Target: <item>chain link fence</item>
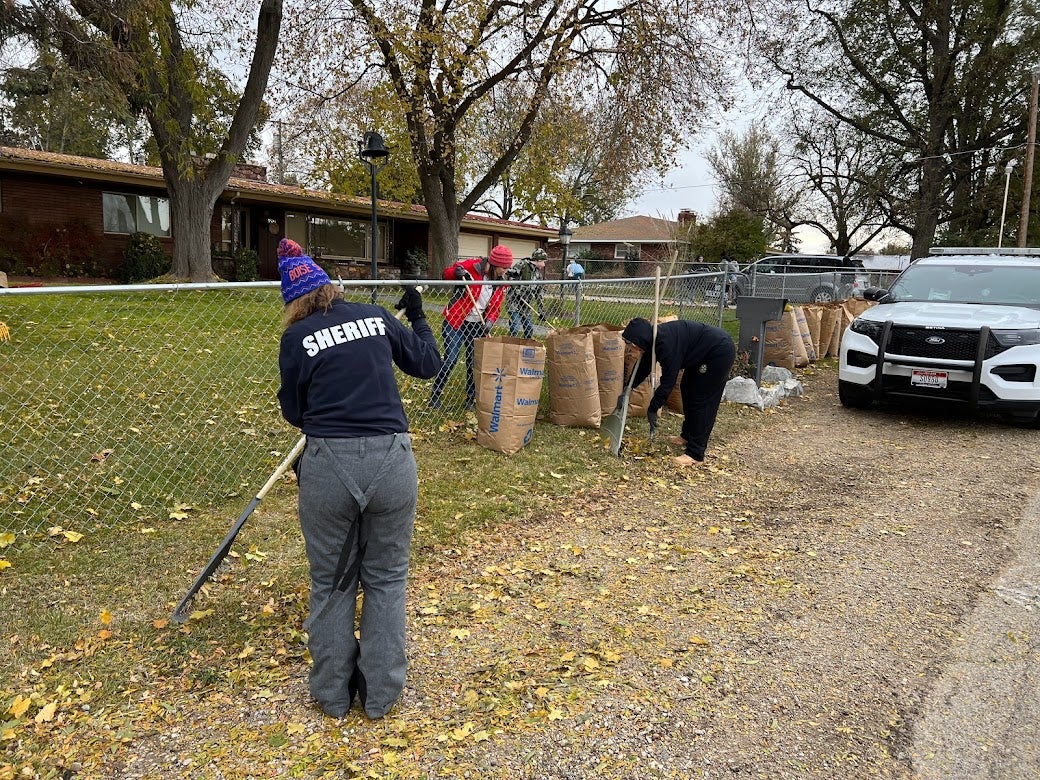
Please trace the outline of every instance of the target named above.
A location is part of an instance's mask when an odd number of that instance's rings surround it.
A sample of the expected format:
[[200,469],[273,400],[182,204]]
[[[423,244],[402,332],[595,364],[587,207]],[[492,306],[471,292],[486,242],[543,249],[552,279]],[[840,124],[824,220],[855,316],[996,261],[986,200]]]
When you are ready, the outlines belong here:
[[[0,376],[0,435],[5,444],[0,464],[0,532],[34,535],[158,521],[242,497],[250,497],[298,438],[298,432],[282,420],[276,398],[282,303],[277,282],[3,289],[0,294]],[[543,340],[552,330],[593,323],[625,324],[634,316],[652,317],[655,284],[653,278],[570,281],[506,282],[508,297],[537,284],[531,315],[532,337]],[[432,381],[400,376],[399,386],[412,429],[433,432],[447,420],[465,416],[465,366],[461,358],[446,384],[440,409],[428,406]],[[719,286],[716,273],[662,279],[661,313],[714,324],[733,321],[733,315],[710,290]],[[376,301],[392,311],[401,293],[400,282],[348,282],[343,291],[347,300]],[[439,339],[442,310],[456,284],[437,280],[421,282],[427,317]],[[505,307],[491,334],[509,335],[510,317]]]

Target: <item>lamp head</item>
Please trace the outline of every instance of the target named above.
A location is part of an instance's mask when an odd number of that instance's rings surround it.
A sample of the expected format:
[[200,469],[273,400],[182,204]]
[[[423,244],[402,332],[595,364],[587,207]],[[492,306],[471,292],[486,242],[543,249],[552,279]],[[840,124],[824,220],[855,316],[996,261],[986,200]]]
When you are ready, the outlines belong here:
[[383,138],[378,132],[372,131],[367,131],[358,143],[359,155],[360,159],[370,165],[378,164],[384,160],[389,156],[390,152],[385,146]]
[[572,233],[565,223],[561,225],[559,232],[559,239],[561,244],[565,247],[568,247]]

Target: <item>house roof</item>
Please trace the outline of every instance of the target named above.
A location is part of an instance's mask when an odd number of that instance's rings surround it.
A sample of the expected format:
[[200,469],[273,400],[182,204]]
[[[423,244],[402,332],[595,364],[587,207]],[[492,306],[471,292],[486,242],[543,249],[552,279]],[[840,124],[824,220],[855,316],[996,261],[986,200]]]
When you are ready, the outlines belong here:
[[[18,148],[0,146],[0,170],[15,170],[46,175],[80,178],[166,190],[161,167],[137,165],[115,161]],[[371,209],[371,199],[239,177],[231,176],[223,193],[235,201],[275,203],[291,208],[314,208],[364,215]],[[512,234],[529,234],[544,238],[556,236],[558,231],[533,224],[499,219],[483,215],[467,214],[462,220],[462,225],[486,230],[507,229]],[[421,205],[379,200],[379,210],[382,215],[425,222],[429,219],[427,210]]]
[[571,241],[586,243],[675,243],[674,233],[679,225],[678,222],[642,215],[630,217],[574,228]]

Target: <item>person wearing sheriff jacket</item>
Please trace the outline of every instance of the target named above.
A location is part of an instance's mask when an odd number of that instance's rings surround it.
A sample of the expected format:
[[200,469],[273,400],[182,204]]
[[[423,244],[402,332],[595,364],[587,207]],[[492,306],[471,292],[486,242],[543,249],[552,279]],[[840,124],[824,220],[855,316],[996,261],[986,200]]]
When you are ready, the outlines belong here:
[[[285,326],[280,345],[279,364],[281,383],[278,395],[283,417],[307,436],[307,444],[298,464],[299,514],[310,570],[309,614],[305,623],[312,662],[309,677],[310,694],[328,716],[344,717],[357,695],[368,718],[381,718],[391,709],[402,691],[407,668],[405,594],[411,540],[417,504],[417,469],[393,366],[416,378],[434,377],[441,365],[436,339],[425,318],[420,295],[414,288],[407,288],[399,304],[411,324],[411,330],[380,305],[346,302],[325,272],[293,242],[283,238],[278,247]],[[364,594],[359,641],[355,638],[355,614],[359,585]]]
[[440,408],[442,394],[461,351],[465,348],[466,380],[465,402],[467,410],[474,407],[476,393],[473,371],[475,339],[486,337],[501,313],[505,290],[503,286],[477,285],[472,282],[504,279],[506,271],[513,265],[513,254],[507,246],[497,245],[492,249],[488,258],[476,258],[461,260],[446,268],[443,273],[443,279],[463,281],[467,283],[456,288],[443,312],[442,341],[444,348],[444,362],[433,383],[429,404],[431,408]]
[[684,417],[680,436],[672,437],[669,441],[684,448],[684,453],[673,460],[677,465],[685,467],[702,464],[736,352],[734,342],[728,333],[720,328],[698,322],[679,320],[658,324],[656,341],[651,323],[642,318],[634,318],[624,329],[622,334],[627,350],[633,352],[637,360],[633,386],[639,386],[651,373],[651,344],[654,357],[661,367],[660,384],[648,404],[647,417],[651,432],[656,429],[658,414],[674,387],[680,370],[684,372],[680,385]]

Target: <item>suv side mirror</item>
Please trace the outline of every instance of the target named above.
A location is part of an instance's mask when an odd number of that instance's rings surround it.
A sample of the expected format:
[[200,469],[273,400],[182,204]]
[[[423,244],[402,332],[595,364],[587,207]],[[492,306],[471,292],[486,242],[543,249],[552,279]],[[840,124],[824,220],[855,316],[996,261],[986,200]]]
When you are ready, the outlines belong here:
[[886,288],[872,287],[867,287],[863,292],[863,299],[876,302],[883,302],[888,296],[889,292]]

